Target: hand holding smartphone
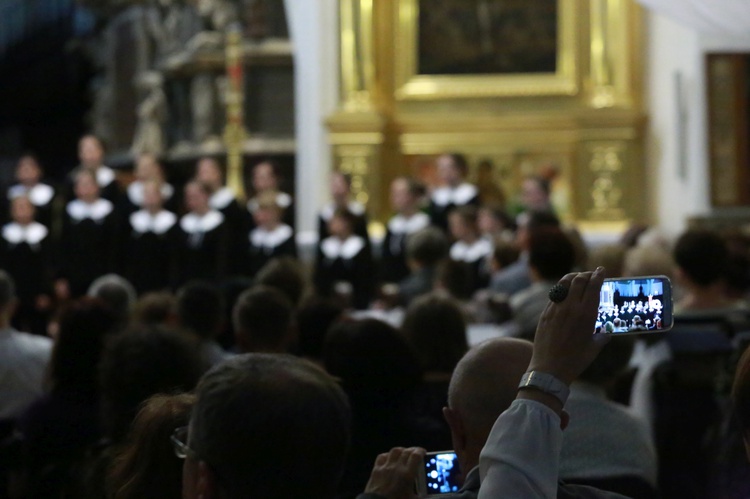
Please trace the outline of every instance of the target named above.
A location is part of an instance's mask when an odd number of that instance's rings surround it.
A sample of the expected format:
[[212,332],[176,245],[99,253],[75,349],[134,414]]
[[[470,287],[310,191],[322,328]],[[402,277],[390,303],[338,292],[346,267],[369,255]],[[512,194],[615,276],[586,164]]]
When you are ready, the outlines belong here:
[[601,287],[599,309],[594,333],[611,334],[631,334],[654,333],[668,331],[673,327],[673,309],[671,281],[665,276],[644,276],[638,277],[606,279]]
[[460,474],[460,471],[456,453],[451,450],[446,451],[430,452],[425,454],[424,462],[419,474],[417,481],[417,486],[419,497],[427,497],[446,493],[457,492],[461,487],[457,480]]

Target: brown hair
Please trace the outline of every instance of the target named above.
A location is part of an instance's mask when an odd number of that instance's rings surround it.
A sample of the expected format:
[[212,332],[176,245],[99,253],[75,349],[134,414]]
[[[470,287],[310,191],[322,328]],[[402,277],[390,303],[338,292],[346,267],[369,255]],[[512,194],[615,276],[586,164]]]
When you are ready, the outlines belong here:
[[155,395],[145,402],[135,419],[126,441],[115,457],[107,481],[107,489],[114,499],[123,499],[153,497],[180,499],[182,486],[182,461],[175,456],[170,438],[175,429],[187,425],[190,419],[190,413],[196,399],[191,393],[177,395]]

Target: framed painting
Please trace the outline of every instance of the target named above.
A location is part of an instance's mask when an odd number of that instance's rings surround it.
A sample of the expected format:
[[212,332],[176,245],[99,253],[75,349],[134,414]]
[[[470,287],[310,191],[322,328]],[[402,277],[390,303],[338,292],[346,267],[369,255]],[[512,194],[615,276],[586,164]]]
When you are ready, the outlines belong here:
[[397,99],[430,99],[474,97],[567,95],[575,95],[579,89],[578,64],[578,15],[581,11],[578,0],[398,0],[396,30],[396,77]]

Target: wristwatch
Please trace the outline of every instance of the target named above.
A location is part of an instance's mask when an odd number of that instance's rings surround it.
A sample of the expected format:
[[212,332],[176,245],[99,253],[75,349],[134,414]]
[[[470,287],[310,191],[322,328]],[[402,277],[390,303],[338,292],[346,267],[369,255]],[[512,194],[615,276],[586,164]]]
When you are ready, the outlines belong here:
[[564,407],[570,392],[569,387],[553,375],[537,371],[531,371],[525,373],[522,377],[518,389],[531,388],[536,389],[556,397]]

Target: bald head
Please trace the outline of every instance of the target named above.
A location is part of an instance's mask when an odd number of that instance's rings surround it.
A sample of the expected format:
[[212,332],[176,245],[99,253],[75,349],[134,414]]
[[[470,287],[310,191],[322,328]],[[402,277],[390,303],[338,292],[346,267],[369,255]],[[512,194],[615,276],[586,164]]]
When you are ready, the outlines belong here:
[[469,438],[473,437],[484,441],[499,415],[508,408],[515,398],[519,382],[531,359],[533,347],[530,341],[512,338],[495,338],[473,348],[460,360],[455,369],[449,385],[448,402],[450,408],[459,414],[464,423],[464,429]]

